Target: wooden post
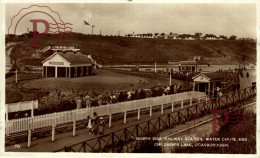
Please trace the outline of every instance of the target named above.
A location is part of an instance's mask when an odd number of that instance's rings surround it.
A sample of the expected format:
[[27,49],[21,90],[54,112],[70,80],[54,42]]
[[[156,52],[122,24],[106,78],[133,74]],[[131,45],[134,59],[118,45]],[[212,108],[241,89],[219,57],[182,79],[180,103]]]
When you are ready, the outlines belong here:
[[46,70],[45,78],[46,77],[48,77],[47,72],[47,67],[48,69],[47,65],[45,70]]
[[31,104],[31,117],[34,117],[34,101],[32,101]]
[[55,78],[57,78],[57,73],[58,69],[56,65],[55,67]]
[[56,140],[55,139],[55,125],[52,125],[52,141]]
[[181,109],[183,109],[184,100],[182,100],[181,103]]
[[109,117],[109,129],[112,125],[112,114],[110,112]]
[[7,130],[7,136],[9,136],[9,125],[8,112],[8,105],[7,103],[5,107],[6,119],[6,127],[5,127]]
[[152,105],[150,108],[150,117],[152,117]]
[[126,110],[124,113],[124,125],[126,122]]
[[67,78],[67,67],[65,67],[66,70],[65,75],[66,77],[64,78]]
[[7,103],[5,107],[6,117],[6,121],[9,121],[8,116],[8,105]]
[[195,85],[196,85],[194,81],[193,83],[193,91],[195,91]]
[[18,80],[17,75],[17,67],[15,72],[16,74],[16,84]]
[[69,67],[69,78],[71,78],[71,67]]
[[163,114],[163,103],[161,106],[161,114]]
[[190,100],[190,106],[192,106],[192,97]]
[[140,117],[140,108],[138,108],[138,118],[137,118],[139,121]]
[[76,134],[76,121],[73,121],[73,136],[77,135]]
[[174,100],[172,103],[172,113],[174,110]]
[[44,65],[42,68],[42,77],[44,77]]
[[28,133],[28,147],[31,147],[31,130],[29,130]]

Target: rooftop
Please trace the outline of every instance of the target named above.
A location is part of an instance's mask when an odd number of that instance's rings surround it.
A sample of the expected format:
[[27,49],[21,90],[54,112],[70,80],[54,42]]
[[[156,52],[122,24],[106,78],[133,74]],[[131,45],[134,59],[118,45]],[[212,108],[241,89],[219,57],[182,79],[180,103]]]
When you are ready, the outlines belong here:
[[70,63],[70,65],[88,64],[92,64],[92,61],[86,56],[88,55],[85,55],[80,52],[72,52],[66,51],[68,52],[57,52],[57,54],[59,54],[61,56]]
[[211,72],[207,73],[201,73],[197,75],[192,78],[193,79],[200,77],[201,75],[205,76],[208,80],[212,81],[213,80],[220,80],[224,79],[227,75],[227,73],[225,72]]

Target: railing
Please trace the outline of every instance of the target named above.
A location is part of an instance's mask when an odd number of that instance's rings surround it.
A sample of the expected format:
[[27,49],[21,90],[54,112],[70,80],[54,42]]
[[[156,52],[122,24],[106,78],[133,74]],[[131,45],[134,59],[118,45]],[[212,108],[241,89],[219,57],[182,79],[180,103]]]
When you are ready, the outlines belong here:
[[76,125],[76,121],[87,119],[87,116],[91,116],[95,112],[100,116],[109,116],[109,127],[111,127],[112,121],[112,114],[124,113],[124,124],[126,121],[126,115],[128,111],[138,110],[138,114],[140,117],[140,109],[145,108],[149,108],[151,109],[156,106],[163,106],[163,104],[167,104],[177,102],[182,102],[182,105],[184,100],[189,100],[195,98],[205,97],[205,93],[201,92],[191,91],[192,92],[187,92],[176,94],[158,97],[124,102],[96,107],[90,108],[80,109],[69,111],[62,112],[43,115],[32,117],[23,118],[11,120],[6,121],[6,128],[5,128],[7,136],[14,133],[24,132],[47,127],[53,127],[55,130],[55,126],[61,124],[72,122]]
[[23,111],[33,109],[37,109],[38,107],[38,100],[34,100],[32,101],[27,101],[15,103],[6,104],[6,111],[4,112],[8,113],[12,112]]
[[249,99],[248,98],[256,95],[256,87],[251,87],[238,91],[230,92],[222,96],[214,97],[206,97],[204,101],[198,102],[197,104],[166,114],[161,115],[158,117],[120,129],[121,130],[114,131],[98,137],[69,146],[65,146],[65,147],[54,152],[107,152],[107,150],[112,149],[112,152],[118,152],[114,150],[119,144],[126,143],[133,140],[137,137],[142,137],[152,135],[165,129],[172,128],[186,121],[190,121],[191,120],[205,115],[210,113],[210,110],[214,109],[218,109],[227,107],[231,107],[236,108],[238,104],[233,104],[243,100]]

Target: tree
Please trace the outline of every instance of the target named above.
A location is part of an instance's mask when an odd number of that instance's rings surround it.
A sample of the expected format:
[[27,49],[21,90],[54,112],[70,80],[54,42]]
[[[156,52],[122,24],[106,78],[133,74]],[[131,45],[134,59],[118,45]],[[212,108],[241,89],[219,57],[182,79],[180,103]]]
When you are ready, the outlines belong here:
[[237,38],[237,36],[233,35],[229,37],[229,40],[236,40]]
[[199,40],[200,40],[200,39],[202,35],[202,33],[195,33],[193,37],[195,38],[193,39]]
[[223,38],[221,39],[226,40],[228,38],[226,36],[222,35],[220,35],[219,38]]
[[195,33],[195,35],[194,36],[198,38],[200,38],[202,34],[203,33]]
[[151,33],[147,33],[148,37],[152,37],[154,35]]

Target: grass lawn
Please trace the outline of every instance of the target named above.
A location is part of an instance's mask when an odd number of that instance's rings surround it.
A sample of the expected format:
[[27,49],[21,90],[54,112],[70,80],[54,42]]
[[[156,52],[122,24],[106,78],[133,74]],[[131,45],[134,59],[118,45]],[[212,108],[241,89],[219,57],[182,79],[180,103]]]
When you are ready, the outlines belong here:
[[18,102],[22,100],[23,96],[19,93],[14,91],[6,91],[6,96],[5,94],[6,98],[6,102],[7,104],[12,103]]
[[93,76],[82,77],[76,78],[45,78],[35,79],[25,83],[23,85],[24,88],[31,89],[35,88],[39,89],[60,88],[64,88],[85,89],[116,89],[129,88],[130,84],[137,85],[142,84],[147,82],[148,81],[141,77],[124,74],[102,70],[95,70]]

